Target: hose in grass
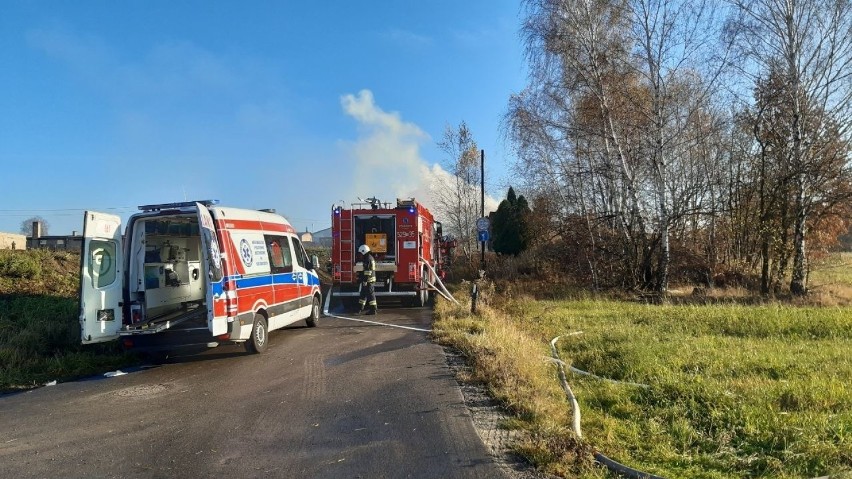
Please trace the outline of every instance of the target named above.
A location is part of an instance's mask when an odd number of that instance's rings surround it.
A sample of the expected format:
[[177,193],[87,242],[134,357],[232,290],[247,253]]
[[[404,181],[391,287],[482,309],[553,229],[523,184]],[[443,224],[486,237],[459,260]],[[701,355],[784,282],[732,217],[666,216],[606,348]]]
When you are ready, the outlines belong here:
[[[547,358],[558,366],[559,374],[563,389],[571,402],[574,414],[574,431],[578,438],[582,438],[580,426],[580,411],[578,403],[569,386],[565,377],[564,368],[567,364],[559,358],[555,343],[563,336],[557,336],[551,342],[551,347],[553,358]],[[599,452],[595,451],[594,456],[595,460],[606,467],[611,471],[623,476],[633,479],[664,479],[664,478],[633,469],[607,457]],[[644,388],[649,388],[648,385],[638,383],[619,381],[598,376],[594,374],[575,368],[572,366],[568,366],[572,372],[608,382]],[[812,479],[840,479],[847,476],[821,476]],[[572,336],[582,334],[582,331],[576,331],[565,336]]]
[[[573,414],[573,429],[578,439],[582,439],[582,433],[580,425],[580,421],[581,415],[579,405],[567,382],[565,371],[563,365],[565,364],[559,357],[556,347],[556,343],[562,336],[557,336],[550,342],[552,354],[558,369],[561,384],[572,406]],[[631,468],[611,459],[595,450],[594,457],[597,462],[616,474],[632,479],[666,479],[662,477],[654,475]],[[570,335],[582,334],[580,332],[576,332]]]

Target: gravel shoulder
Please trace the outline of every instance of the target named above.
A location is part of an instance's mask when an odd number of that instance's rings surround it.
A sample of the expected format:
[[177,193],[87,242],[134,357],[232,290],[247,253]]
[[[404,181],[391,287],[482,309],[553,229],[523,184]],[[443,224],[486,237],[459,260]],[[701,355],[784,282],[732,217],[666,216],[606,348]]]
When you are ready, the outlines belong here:
[[497,464],[513,479],[555,479],[555,476],[545,474],[535,470],[529,462],[512,451],[512,445],[520,438],[520,432],[508,429],[502,426],[512,417],[500,406],[498,402],[489,396],[486,390],[482,385],[463,381],[460,377],[471,370],[464,356],[458,351],[452,348],[444,347],[444,353],[449,369],[453,372],[463,396],[465,405],[470,412],[477,433]]

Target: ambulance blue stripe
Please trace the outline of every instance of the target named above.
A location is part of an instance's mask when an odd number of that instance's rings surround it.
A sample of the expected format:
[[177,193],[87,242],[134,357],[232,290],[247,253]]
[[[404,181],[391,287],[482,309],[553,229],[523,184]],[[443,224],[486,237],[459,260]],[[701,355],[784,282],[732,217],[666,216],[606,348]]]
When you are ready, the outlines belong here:
[[[301,284],[301,282],[295,280],[295,273],[282,273],[284,274],[264,275],[255,277],[245,278],[241,275],[233,275],[229,277],[225,277],[222,282],[213,283],[212,287],[214,295],[218,295],[223,294],[225,282],[231,281],[235,281],[237,289],[265,286],[276,284]],[[319,286],[320,282],[318,276],[309,273],[305,273],[307,277],[307,286]]]
[[286,273],[280,274],[273,275],[273,280],[275,284],[299,284],[295,280],[292,273]]
[[271,276],[265,275],[252,278],[248,278],[236,280],[237,289],[254,287],[261,286],[272,285],[272,280]]
[[[301,282],[296,280],[294,273],[283,273],[285,274],[267,275],[250,278],[244,278],[236,280],[237,288],[244,288],[270,285],[275,284],[301,284]],[[308,274],[307,275],[307,286],[320,285],[318,277]]]

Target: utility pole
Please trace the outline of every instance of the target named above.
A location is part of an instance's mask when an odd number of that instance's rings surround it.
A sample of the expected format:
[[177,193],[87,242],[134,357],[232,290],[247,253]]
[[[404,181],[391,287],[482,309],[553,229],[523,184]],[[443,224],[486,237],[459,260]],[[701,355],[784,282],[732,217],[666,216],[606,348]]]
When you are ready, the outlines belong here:
[[[485,153],[483,148],[481,151],[481,217],[484,218],[485,214],[484,197],[485,199],[484,186],[485,182],[484,169]],[[481,270],[484,274],[486,264],[485,263],[485,252],[486,242],[482,240],[481,245]]]

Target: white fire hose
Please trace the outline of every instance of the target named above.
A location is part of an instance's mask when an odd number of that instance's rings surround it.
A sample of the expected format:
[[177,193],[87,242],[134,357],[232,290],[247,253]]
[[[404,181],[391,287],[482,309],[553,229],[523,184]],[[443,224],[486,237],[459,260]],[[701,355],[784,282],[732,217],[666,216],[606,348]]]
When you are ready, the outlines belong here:
[[420,261],[424,263],[428,268],[431,273],[431,276],[435,278],[435,284],[427,280],[427,284],[442,296],[446,299],[453,302],[457,305],[459,305],[459,303],[446,288],[438,275],[432,265],[427,262],[421,255]]

